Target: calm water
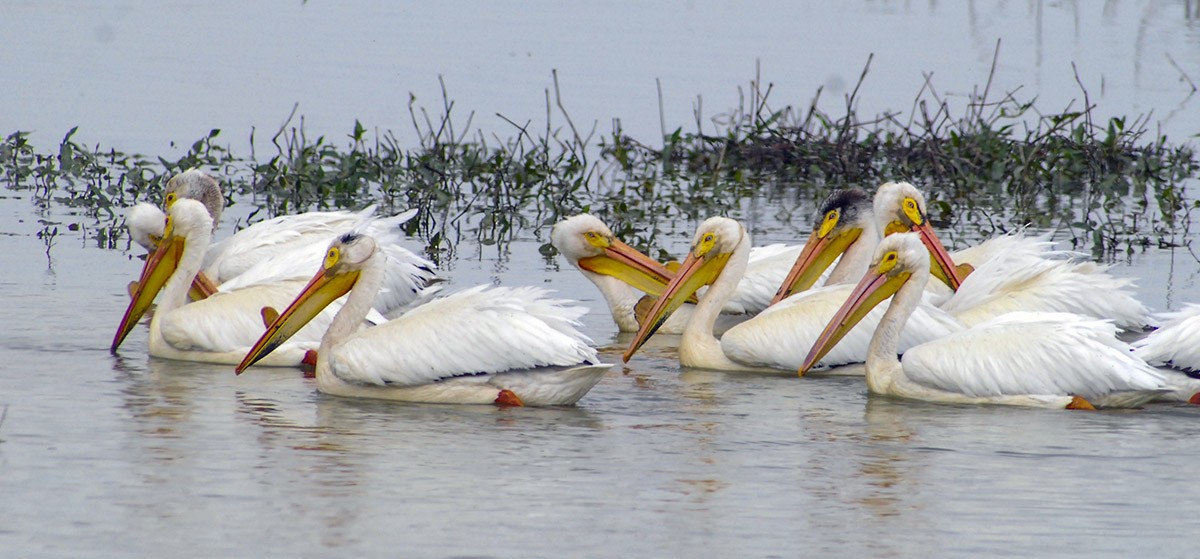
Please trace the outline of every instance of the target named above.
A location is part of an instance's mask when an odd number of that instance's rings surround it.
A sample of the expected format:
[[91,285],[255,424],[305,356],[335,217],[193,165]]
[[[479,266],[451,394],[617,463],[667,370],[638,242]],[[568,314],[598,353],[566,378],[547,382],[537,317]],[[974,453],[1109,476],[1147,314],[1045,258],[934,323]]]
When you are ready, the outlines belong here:
[[[1198,409],[1172,405],[1125,412],[1084,413],[928,405],[867,397],[861,380],[680,371],[673,352],[654,340],[627,368],[616,367],[575,409],[506,409],[360,402],[322,396],[297,371],[263,368],[235,378],[230,368],[147,359],[144,327],[134,331],[118,358],[106,351],[140,262],[64,231],[47,255],[36,210],[21,194],[0,199],[1,280],[6,312],[0,314],[0,411],[0,554],[7,556],[240,556],[253,549],[279,556],[367,555],[440,557],[681,556],[1034,556],[1194,556]],[[1105,99],[1116,114],[1154,109],[1161,118],[1187,100],[1163,52],[1200,76],[1196,21],[1183,18],[1184,2],[1111,3],[1103,13],[1069,3],[856,3],[761,8],[790,17],[762,17],[733,4],[628,5],[573,15],[557,4],[522,5],[520,12],[365,3],[123,3],[94,7],[69,3],[1,2],[0,35],[8,38],[0,69],[44,82],[0,93],[0,129],[33,128],[52,137],[80,123],[90,139],[159,154],[168,140],[188,141],[212,127],[276,126],[297,99],[313,125],[332,134],[354,119],[401,128],[406,90],[429,91],[441,72],[465,108],[519,115],[547,84],[550,67],[569,77],[567,102],[592,118],[624,117],[627,125],[658,129],[653,77],[661,77],[684,123],[692,95],[727,94],[762,57],[766,76],[804,98],[835,74],[852,80],[868,50],[877,51],[872,103],[902,106],[919,85],[919,70],[936,70],[948,87],[967,89],[986,69],[997,32],[1008,36],[1002,75],[1057,100],[1075,95],[1061,60],[1079,60],[1086,76],[1106,75]],[[454,286],[545,284],[592,307],[585,329],[616,363],[623,346],[590,283],[537,253],[543,239],[525,238],[507,247],[464,247],[446,271]],[[1115,273],[1139,278],[1139,295],[1156,310],[1200,300],[1199,263],[1187,252],[1150,249],[1113,264]],[[794,240],[802,226],[747,214],[758,242]],[[1195,111],[1184,110],[1166,125],[1195,133]],[[682,234],[669,249],[681,253]]]

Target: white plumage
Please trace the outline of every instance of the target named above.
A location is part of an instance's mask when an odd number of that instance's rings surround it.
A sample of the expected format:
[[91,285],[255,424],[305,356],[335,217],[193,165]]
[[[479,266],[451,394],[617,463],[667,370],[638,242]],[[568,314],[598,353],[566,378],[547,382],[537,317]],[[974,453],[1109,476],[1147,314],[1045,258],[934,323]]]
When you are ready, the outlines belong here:
[[[1159,328],[1142,338],[1131,342],[1136,356],[1155,366],[1168,367],[1193,374],[1200,370],[1200,304],[1187,304],[1179,311],[1160,313],[1156,318],[1161,321]],[[1200,389],[1200,380],[1176,373],[1167,377],[1194,393]]]
[[139,202],[129,209],[125,218],[125,224],[130,234],[131,240],[148,251],[153,253],[162,237],[166,218],[165,213],[156,206],[145,202]]
[[[313,260],[304,258],[315,254],[318,260],[331,239],[374,217],[375,207],[371,206],[359,212],[340,211],[314,212],[281,216],[253,224],[230,237],[212,244],[204,260],[203,272],[220,285],[258,266],[265,277],[283,278],[308,277]],[[392,230],[415,216],[415,209],[391,217],[381,219],[374,231]],[[261,270],[261,262],[274,260],[276,269],[271,274]],[[295,253],[296,249],[308,252]]]
[[[1116,328],[1109,322],[1066,313],[1042,313],[1014,312],[999,316],[933,342],[914,347],[904,353],[905,373],[912,381],[946,391],[957,391],[972,397],[992,397],[1015,394],[1077,394],[1099,403],[1113,393],[1147,391],[1152,394],[1166,387],[1144,362],[1130,355],[1129,346],[1116,337]],[[1134,400],[1141,398],[1146,394],[1134,394]],[[978,366],[986,361],[989,366]]]
[[549,297],[545,290],[530,288],[477,287],[434,300],[382,325],[358,332],[358,328],[382,282],[382,258],[371,236],[345,235],[330,245],[323,268],[251,349],[237,369],[244,370],[285,340],[328,300],[350,291],[346,303],[325,332],[318,353],[316,375],[320,391],[343,396],[444,403],[522,403],[526,405],[565,405],[574,403],[597,383],[612,366],[600,363],[591,342],[578,329],[578,319],[585,309]]
[[761,246],[752,246],[750,250],[746,270],[739,281],[733,294],[723,306],[723,313],[755,315],[763,311],[769,306],[777,288],[784,279],[789,268],[804,248],[803,244],[773,244]]
[[1150,322],[1146,307],[1129,292],[1133,280],[1108,275],[1103,267],[1091,262],[1076,262],[1049,259],[1017,251],[1001,252],[981,264],[963,283],[955,294],[940,306],[968,326],[1011,312],[1022,311],[1064,312],[1111,320],[1122,329],[1139,329]]

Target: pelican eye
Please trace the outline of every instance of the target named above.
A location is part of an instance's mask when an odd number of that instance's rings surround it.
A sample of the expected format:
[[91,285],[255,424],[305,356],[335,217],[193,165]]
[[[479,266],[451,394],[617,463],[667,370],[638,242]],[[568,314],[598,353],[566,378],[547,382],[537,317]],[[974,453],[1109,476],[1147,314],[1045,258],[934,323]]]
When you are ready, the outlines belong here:
[[610,244],[606,236],[593,231],[589,231],[585,233],[585,238],[590,245],[600,248],[606,248]]
[[166,195],[164,201],[164,206],[169,209],[177,199],[177,195],[175,192],[171,192]]
[[336,247],[332,247],[327,250],[323,265],[324,269],[328,270],[337,264],[340,258],[340,250]]
[[923,224],[924,219],[916,201],[910,197],[904,199],[902,210],[905,216],[913,223],[917,225]]
[[837,224],[840,218],[840,212],[836,208],[827,212],[821,225],[818,231],[818,238],[824,238],[829,234]]
[[716,235],[712,233],[706,233],[695,246],[693,252],[698,257],[703,256],[711,251],[716,241]]
[[879,273],[887,273],[897,265],[898,259],[897,251],[889,251],[882,256],[876,267]]
[[172,236],[173,232],[174,224],[174,220],[173,216],[168,215],[165,221],[163,237],[164,238]]

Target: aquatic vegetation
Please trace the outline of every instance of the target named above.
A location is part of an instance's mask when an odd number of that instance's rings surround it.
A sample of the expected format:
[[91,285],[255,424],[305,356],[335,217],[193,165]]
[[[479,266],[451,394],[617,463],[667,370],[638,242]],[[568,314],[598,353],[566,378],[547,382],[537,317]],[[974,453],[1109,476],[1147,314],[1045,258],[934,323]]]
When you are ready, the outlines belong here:
[[[0,145],[0,180],[8,190],[25,191],[43,213],[54,207],[77,220],[68,226],[106,249],[119,247],[122,208],[142,200],[157,200],[167,177],[196,166],[224,178],[230,203],[245,202],[258,206],[250,221],[288,212],[380,204],[383,212],[415,207],[422,210],[407,231],[429,242],[429,256],[439,259],[465,237],[490,246],[522,235],[546,238],[549,224],[581,210],[595,213],[637,247],[657,247],[659,237],[714,214],[766,213],[778,221],[805,227],[809,209],[832,189],[853,186],[869,188],[885,180],[907,180],[927,191],[934,218],[955,237],[976,238],[1026,225],[1070,231],[1079,247],[1090,247],[1099,254],[1151,243],[1173,245],[1186,235],[1193,206],[1184,186],[1200,172],[1193,148],[1151,135],[1148,116],[1095,121],[1095,108],[1081,85],[1082,104],[1049,113],[1011,92],[992,98],[990,80],[961,103],[939,93],[929,77],[908,111],[862,117],[857,111],[857,95],[869,73],[870,60],[839,116],[820,109],[821,91],[804,107],[771,108],[771,87],[753,79],[738,108],[712,119],[717,132],[704,134],[699,107],[695,133],[676,129],[649,143],[625,135],[618,120],[605,135],[575,126],[555,87],[546,91],[546,123],[515,123],[508,139],[471,130],[472,112],[461,118],[443,85],[442,106],[431,112],[410,98],[408,106],[418,145],[402,146],[391,131],[373,131],[358,121],[345,139],[309,138],[302,118],[294,125],[295,112],[269,140],[275,151],[269,158],[237,154],[219,144],[220,129],[192,143],[179,159],[142,156],[76,142],[72,128],[54,152],[40,152],[29,143],[27,132],[11,132]],[[47,250],[58,233],[57,222],[46,221]]]

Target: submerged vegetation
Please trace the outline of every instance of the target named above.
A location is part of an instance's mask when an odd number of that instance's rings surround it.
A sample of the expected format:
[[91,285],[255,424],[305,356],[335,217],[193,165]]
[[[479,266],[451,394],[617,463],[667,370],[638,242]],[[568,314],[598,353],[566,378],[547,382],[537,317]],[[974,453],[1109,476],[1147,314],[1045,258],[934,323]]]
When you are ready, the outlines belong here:
[[[221,130],[193,142],[179,159],[126,154],[113,148],[81,146],[69,130],[55,152],[37,151],[24,132],[10,133],[0,144],[1,181],[8,190],[28,191],[38,208],[67,207],[80,220],[67,226],[106,248],[123,247],[122,208],[143,200],[156,201],[167,177],[196,166],[223,178],[230,200],[258,205],[250,220],[288,212],[379,204],[385,212],[413,206],[421,210],[408,232],[426,240],[434,257],[465,237],[489,245],[540,229],[566,215],[588,210],[607,220],[618,234],[643,247],[659,246],[658,237],[670,224],[720,214],[740,217],[749,207],[806,228],[809,209],[832,189],[853,186],[871,188],[885,180],[909,180],[927,191],[933,217],[959,237],[986,236],[1025,225],[1069,231],[1077,246],[1104,253],[1151,243],[1175,244],[1187,234],[1189,211],[1197,205],[1185,195],[1184,185],[1200,171],[1193,149],[1149,134],[1149,116],[1094,121],[1094,108],[1081,85],[1082,103],[1046,114],[1013,92],[993,97],[989,81],[957,109],[927,81],[908,110],[862,118],[856,111],[856,97],[870,66],[869,61],[839,116],[819,110],[820,90],[806,107],[771,108],[771,88],[753,80],[740,107],[712,121],[717,131],[705,134],[698,106],[694,133],[678,128],[649,143],[626,135],[617,120],[609,133],[576,127],[559,97],[557,83],[547,92],[545,127],[512,122],[513,135],[505,139],[471,131],[471,114],[461,120],[443,86],[443,105],[432,114],[410,98],[408,109],[419,144],[403,147],[391,131],[373,132],[357,121],[346,140],[307,136],[302,117],[296,125],[294,116],[269,140],[275,151],[269,158],[235,153],[220,144]],[[49,248],[61,224],[44,218],[42,234]]]

